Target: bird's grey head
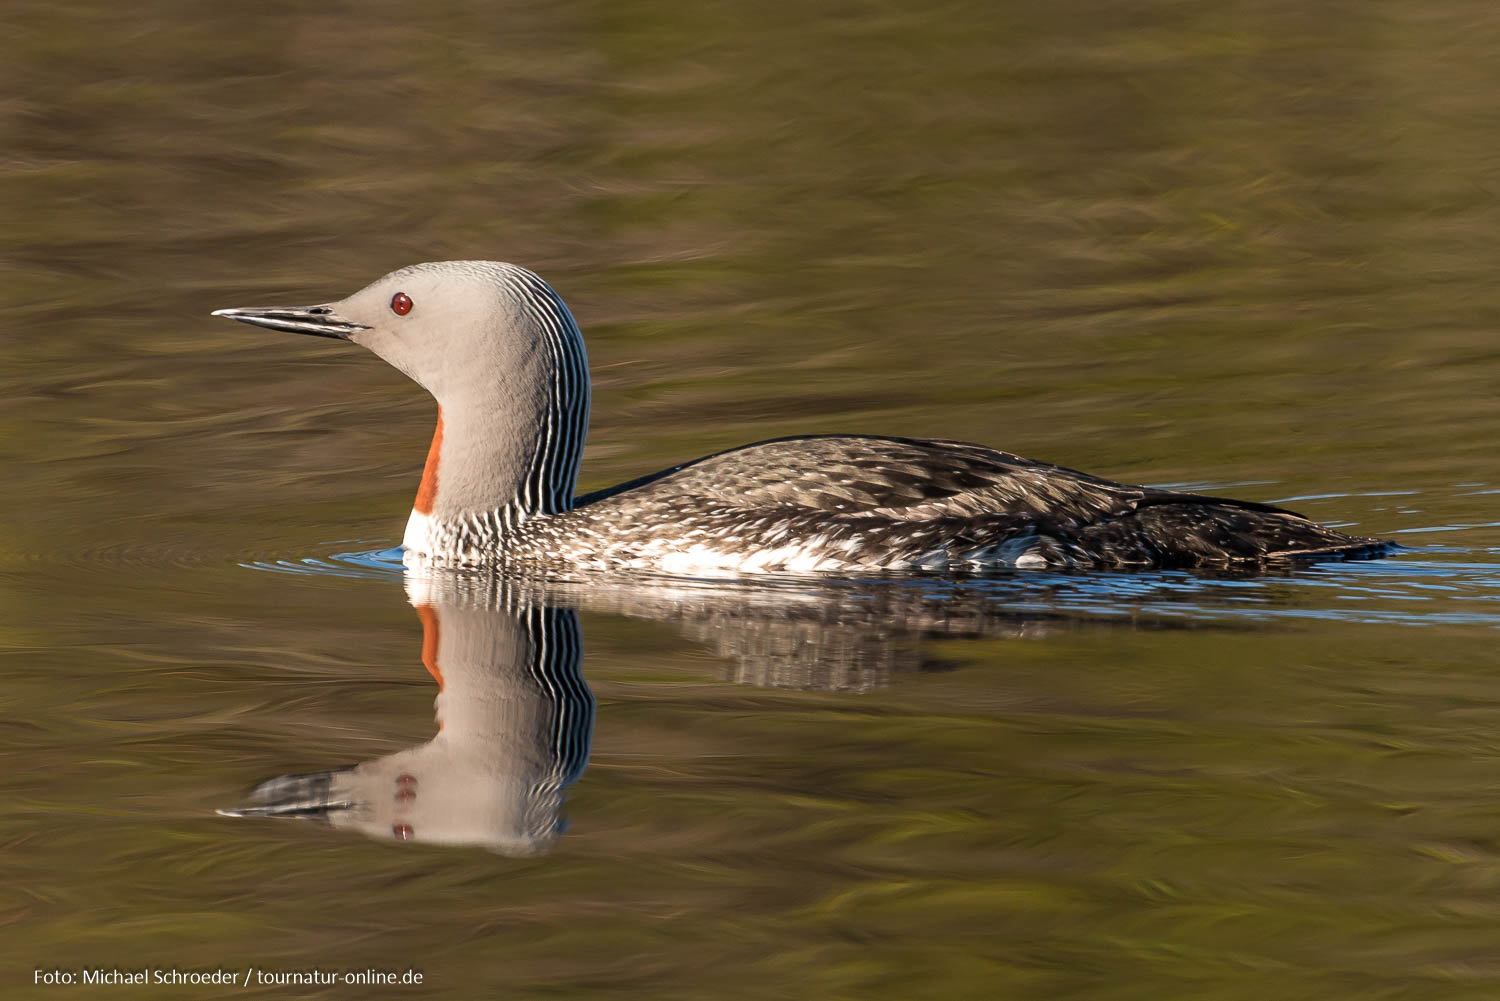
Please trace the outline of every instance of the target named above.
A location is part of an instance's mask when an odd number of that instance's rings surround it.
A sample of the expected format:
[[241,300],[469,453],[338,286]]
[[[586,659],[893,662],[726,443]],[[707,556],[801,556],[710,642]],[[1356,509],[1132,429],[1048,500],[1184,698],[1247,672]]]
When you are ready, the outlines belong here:
[[554,369],[561,359],[559,343],[581,356],[581,339],[567,307],[544,280],[524,268],[492,261],[452,261],[419,264],[394,271],[346,298],[314,306],[233,308],[214,311],[217,315],[268,328],[350,340],[369,349],[428,390],[443,404],[465,405],[475,393],[509,395],[526,390],[523,375],[539,368]]

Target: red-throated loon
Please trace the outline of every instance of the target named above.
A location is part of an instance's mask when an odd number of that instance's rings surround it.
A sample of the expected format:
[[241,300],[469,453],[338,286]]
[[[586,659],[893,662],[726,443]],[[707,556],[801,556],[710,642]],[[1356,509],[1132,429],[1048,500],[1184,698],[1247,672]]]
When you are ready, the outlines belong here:
[[408,553],[442,564],[558,565],[585,569],[634,568],[685,574],[1018,568],[1142,568],[1253,565],[1294,559],[1379,556],[1394,547],[1381,540],[1348,536],[1271,505],[1123,484],[981,446],[957,441],[846,435],[790,437],[741,446],[581,497],[573,495],[588,423],[589,375],[582,334],[561,298],[535,273],[503,262],[467,261],[418,264],[393,272],[344,299],[316,306],[221,309],[213,314],[272,329],[346,339],[368,348],[428,390],[439,402],[438,425],[403,541]]

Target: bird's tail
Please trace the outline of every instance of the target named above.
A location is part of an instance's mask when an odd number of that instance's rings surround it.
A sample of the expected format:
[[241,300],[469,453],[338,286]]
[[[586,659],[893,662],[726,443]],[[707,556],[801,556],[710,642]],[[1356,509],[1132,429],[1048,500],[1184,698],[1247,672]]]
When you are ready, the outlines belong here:
[[1142,564],[1169,567],[1219,566],[1345,559],[1375,559],[1399,550],[1398,544],[1376,538],[1349,535],[1317,524],[1297,513],[1267,505],[1216,498],[1168,494],[1141,505],[1129,515],[1100,523],[1085,530],[1086,548],[1111,555],[1118,565]]

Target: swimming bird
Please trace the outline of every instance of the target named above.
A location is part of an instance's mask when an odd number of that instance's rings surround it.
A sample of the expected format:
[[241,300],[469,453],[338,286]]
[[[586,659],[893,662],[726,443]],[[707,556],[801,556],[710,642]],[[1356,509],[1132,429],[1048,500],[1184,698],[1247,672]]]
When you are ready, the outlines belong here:
[[271,329],[349,340],[369,349],[426,389],[439,403],[437,425],[402,544],[410,556],[440,565],[547,565],[581,569],[635,569],[695,575],[770,572],[962,571],[995,568],[1147,568],[1261,565],[1292,560],[1374,557],[1393,548],[1382,540],[1346,535],[1272,505],[1120,483],[962,441],[854,435],[784,437],[730,449],[583,496],[573,495],[588,425],[590,383],[583,337],[568,308],[550,285],[528,269],[494,261],[422,263],[394,271],[344,299],[314,306],[229,308],[212,314]]

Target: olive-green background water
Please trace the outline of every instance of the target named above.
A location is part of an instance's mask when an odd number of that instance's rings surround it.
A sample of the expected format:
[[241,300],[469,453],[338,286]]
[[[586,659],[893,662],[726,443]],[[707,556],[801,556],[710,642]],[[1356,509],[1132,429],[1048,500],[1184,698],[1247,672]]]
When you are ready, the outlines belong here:
[[[92,967],[421,969],[424,997],[1474,999],[1500,996],[1500,284],[1500,19],[1491,2],[771,3],[79,4],[8,4],[0,79],[0,816],[3,994],[53,996],[32,971]],[[749,440],[808,430],[963,437],[1134,482],[1185,484],[1270,501],[1414,547],[1394,560],[1252,581],[1157,575],[998,580],[984,593],[1003,623],[921,639],[804,589],[805,621],[771,593],[741,630],[667,592],[648,610],[584,604],[585,675],[599,702],[589,771],[567,791],[568,832],[535,857],[368,839],[314,825],[216,816],[266,777],[371,759],[431,738],[433,691],[399,573],[337,556],[396,545],[431,429],[431,400],[358,348],[210,321],[217,306],[327,301],[409,262],[466,257],[508,259],[537,269],[569,301],[589,341],[596,393],[584,489]],[[776,675],[763,658],[849,643],[874,636],[837,677]],[[933,583],[931,633],[958,612]],[[131,997],[195,997],[212,991],[146,986]],[[255,985],[243,997],[318,993]],[[891,644],[921,649],[889,670]]]

